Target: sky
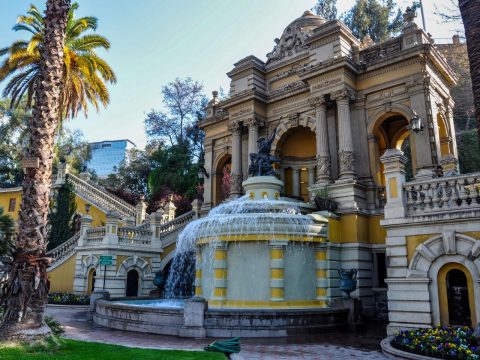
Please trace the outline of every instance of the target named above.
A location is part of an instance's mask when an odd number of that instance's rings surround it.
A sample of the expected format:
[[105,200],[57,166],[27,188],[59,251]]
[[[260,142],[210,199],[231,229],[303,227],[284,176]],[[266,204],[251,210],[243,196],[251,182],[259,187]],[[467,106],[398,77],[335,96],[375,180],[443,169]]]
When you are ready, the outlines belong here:
[[[146,143],[143,123],[146,114],[152,109],[161,109],[161,87],[178,77],[190,77],[203,83],[207,95],[211,98],[211,92],[222,87],[228,94],[229,80],[226,73],[232,69],[235,62],[249,55],[254,55],[263,60],[273,47],[275,38],[280,36],[284,29],[290,22],[315,5],[316,0],[91,0],[76,0],[79,4],[78,16],[96,16],[100,22],[96,32],[110,39],[111,50],[98,52],[113,68],[118,78],[117,84],[109,86],[111,101],[107,108],[103,108],[97,113],[92,108],[86,118],[82,113],[75,119],[69,121],[67,126],[72,129],[80,129],[88,141],[114,140],[128,138],[142,149]],[[31,3],[42,9],[46,0],[0,0],[0,47],[7,46],[16,40],[27,37],[27,33],[17,33],[11,30],[18,16],[25,13]],[[440,19],[434,14],[435,8],[449,6],[451,0],[423,0],[427,29],[438,42],[451,42],[451,38],[461,26],[457,24],[441,24]],[[346,12],[353,4],[353,0],[337,0],[338,13]],[[403,9],[413,1],[397,0],[398,5]]]

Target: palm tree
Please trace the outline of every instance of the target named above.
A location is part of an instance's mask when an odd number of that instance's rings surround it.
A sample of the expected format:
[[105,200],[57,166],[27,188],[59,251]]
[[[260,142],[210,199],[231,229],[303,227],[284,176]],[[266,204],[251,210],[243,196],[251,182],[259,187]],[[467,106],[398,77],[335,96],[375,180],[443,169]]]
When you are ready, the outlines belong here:
[[11,251],[12,247],[12,243],[14,232],[14,222],[13,218],[8,215],[3,213],[4,212],[3,208],[0,208],[0,257],[2,256],[9,255]]
[[45,254],[46,250],[47,220],[55,132],[58,123],[62,97],[62,87],[65,76],[64,47],[70,0],[47,0],[44,24],[43,44],[40,48],[40,58],[38,64],[34,106],[31,126],[30,145],[28,149],[28,163],[24,163],[25,171],[21,209],[18,223],[19,227],[13,251],[13,261],[10,266],[6,291],[5,311],[2,321],[0,332],[1,336],[8,336],[11,332],[26,335],[42,335],[51,332],[44,322],[44,317],[49,283],[46,270],[50,260]]
[[[100,102],[105,107],[109,102],[109,93],[105,82],[116,83],[116,77],[113,71],[107,63],[94,52],[97,48],[110,49],[110,43],[105,37],[91,32],[96,30],[98,21],[96,17],[87,17],[75,18],[75,12],[78,8],[78,4],[74,3],[71,7],[68,16],[64,49],[64,73],[62,81],[62,86],[60,116],[64,118],[69,117],[76,117],[79,111],[88,112],[88,103],[92,104],[98,112]],[[0,57],[6,57],[0,65],[0,81],[10,78],[4,89],[3,95],[12,99],[11,106],[18,106],[23,97],[27,97],[26,107],[31,107],[39,77],[39,67],[41,50],[44,43],[44,34],[45,24],[41,14],[37,7],[31,5],[26,16],[20,16],[13,28],[16,31],[28,31],[31,35],[30,41],[16,41],[11,46],[0,49]]]
[[480,1],[476,0],[459,0],[459,7],[465,30],[465,34],[470,65],[470,70],[472,82],[472,87],[476,112],[477,127],[478,139],[480,144]]

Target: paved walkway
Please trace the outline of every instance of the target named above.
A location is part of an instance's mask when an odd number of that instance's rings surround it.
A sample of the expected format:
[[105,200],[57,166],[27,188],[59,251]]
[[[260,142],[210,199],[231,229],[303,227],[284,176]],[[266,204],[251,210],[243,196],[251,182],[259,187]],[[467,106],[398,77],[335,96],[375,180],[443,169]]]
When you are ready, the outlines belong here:
[[[317,335],[313,337],[266,339],[241,339],[241,353],[232,356],[232,360],[282,360],[305,359],[313,360],[318,359],[332,359],[336,360],[355,359],[388,359],[378,351],[379,340],[382,336],[376,327],[371,332],[355,333],[338,333]],[[189,339],[167,336],[138,333],[103,328],[95,325],[87,319],[87,309],[78,307],[48,307],[47,313],[52,316],[64,326],[66,337],[79,340],[116,344],[135,347],[163,349],[200,350],[207,344],[213,340],[209,339]],[[345,344],[352,344],[356,347],[350,347]]]

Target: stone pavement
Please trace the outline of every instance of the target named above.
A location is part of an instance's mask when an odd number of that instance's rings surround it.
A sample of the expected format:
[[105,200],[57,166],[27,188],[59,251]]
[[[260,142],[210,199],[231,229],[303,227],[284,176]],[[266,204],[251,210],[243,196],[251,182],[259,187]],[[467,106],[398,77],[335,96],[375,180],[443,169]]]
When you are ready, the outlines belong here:
[[[232,360],[288,360],[301,359],[318,360],[331,359],[335,360],[356,359],[370,359],[375,360],[388,359],[378,351],[380,339],[384,334],[378,330],[381,326],[360,333],[333,333],[316,335],[311,337],[292,338],[256,339],[241,339],[241,353],[232,356]],[[163,349],[200,350],[207,344],[213,339],[189,339],[167,336],[138,333],[103,328],[95,325],[87,319],[87,307],[64,306],[60,307],[48,306],[47,312],[63,325],[65,330],[65,336],[72,339],[115,344],[137,347]]]

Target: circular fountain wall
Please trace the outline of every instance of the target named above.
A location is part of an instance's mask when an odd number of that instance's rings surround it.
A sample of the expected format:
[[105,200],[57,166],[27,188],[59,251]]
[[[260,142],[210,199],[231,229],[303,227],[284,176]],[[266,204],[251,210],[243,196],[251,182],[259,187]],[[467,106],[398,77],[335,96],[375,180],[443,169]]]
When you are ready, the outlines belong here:
[[[241,336],[267,337],[293,335],[320,331],[345,325],[347,309],[332,309],[327,307],[327,280],[326,253],[327,219],[302,213],[302,209],[309,206],[302,202],[279,197],[283,183],[274,177],[261,176],[250,178],[242,184],[247,194],[242,198],[230,201],[212,209],[208,215],[187,225],[179,237],[166,288],[167,295],[171,298],[175,297],[193,275],[184,274],[195,271],[195,298],[186,301],[185,307],[166,308],[163,303],[155,304],[97,301],[95,319],[96,323],[114,328],[184,336],[207,336],[218,337]],[[179,294],[189,294],[183,289]]]

